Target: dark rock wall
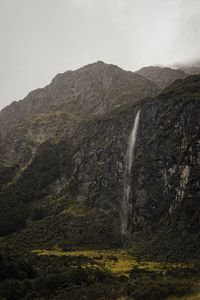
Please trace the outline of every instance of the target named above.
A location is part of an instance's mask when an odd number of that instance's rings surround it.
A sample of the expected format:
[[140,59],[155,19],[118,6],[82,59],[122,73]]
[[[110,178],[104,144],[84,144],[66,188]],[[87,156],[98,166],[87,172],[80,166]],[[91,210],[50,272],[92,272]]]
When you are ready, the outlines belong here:
[[155,100],[151,102],[147,102],[142,105],[141,112],[140,125],[138,133],[135,157],[132,168],[132,210],[130,213],[130,229],[134,234],[138,232],[146,235],[150,234],[154,235],[159,230],[162,225],[179,224],[177,220],[182,215],[182,222],[186,226],[191,227],[190,222],[199,212],[200,188],[199,190],[200,166],[199,154],[200,142],[199,122],[200,112],[200,97],[192,93],[187,95],[174,93],[173,88],[171,91],[167,91]]

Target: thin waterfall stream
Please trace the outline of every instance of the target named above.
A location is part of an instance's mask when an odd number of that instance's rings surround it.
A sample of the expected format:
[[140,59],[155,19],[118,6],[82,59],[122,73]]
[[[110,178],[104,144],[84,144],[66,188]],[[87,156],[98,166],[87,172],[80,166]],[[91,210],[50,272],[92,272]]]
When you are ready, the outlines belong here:
[[125,165],[124,180],[124,184],[123,199],[122,203],[121,224],[121,230],[122,242],[124,245],[127,236],[128,230],[128,226],[129,214],[131,205],[130,204],[131,184],[131,170],[133,162],[134,156],[134,150],[136,142],[138,128],[139,124],[140,116],[140,110],[138,110],[138,111],[135,118],[133,127],[130,135],[129,138],[127,151],[125,159]]

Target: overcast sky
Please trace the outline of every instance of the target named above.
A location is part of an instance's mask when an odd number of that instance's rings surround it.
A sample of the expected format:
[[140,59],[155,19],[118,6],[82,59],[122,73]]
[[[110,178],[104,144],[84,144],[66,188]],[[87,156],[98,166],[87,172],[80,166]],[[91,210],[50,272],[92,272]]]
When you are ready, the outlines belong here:
[[0,80],[1,84],[0,93],[0,109],[12,101],[24,98],[29,91],[47,85],[56,74],[71,69],[75,69],[86,64],[99,60],[117,65],[128,70],[135,70],[143,66],[157,64],[166,64],[199,58],[200,46],[200,0],[0,0]]

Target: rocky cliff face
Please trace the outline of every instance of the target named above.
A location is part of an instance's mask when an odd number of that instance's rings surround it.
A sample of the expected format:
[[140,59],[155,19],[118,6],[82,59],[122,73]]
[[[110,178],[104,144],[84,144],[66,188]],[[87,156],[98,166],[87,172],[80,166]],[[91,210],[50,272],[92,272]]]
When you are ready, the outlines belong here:
[[141,108],[142,112],[138,137],[137,149],[135,159],[132,177],[132,207],[130,223],[130,230],[134,233],[138,232],[141,236],[141,231],[146,235],[151,234],[154,236],[163,230],[167,228],[168,234],[170,229],[180,235],[180,238],[185,246],[199,231],[199,223],[197,220],[199,217],[198,200],[200,196],[199,181],[199,152],[200,144],[199,119],[200,113],[199,90],[200,76],[190,77],[182,81],[178,81],[165,90],[158,98],[151,102],[144,103]]
[[[87,83],[86,88],[82,87],[82,95],[90,93],[87,106],[83,111],[83,117],[80,116],[82,102],[77,106],[77,97],[73,108],[71,101],[65,103],[64,96],[70,88],[72,72],[56,77],[52,83],[52,89],[61,90],[61,96],[55,97],[58,106],[53,110],[40,112],[46,100],[46,97],[32,101],[25,100],[8,108],[1,113],[1,123],[9,127],[1,132],[1,149],[2,157],[0,177],[1,183],[1,236],[18,230],[22,230],[13,240],[32,247],[52,246],[56,243],[66,243],[73,246],[96,246],[101,247],[117,245],[121,243],[122,202],[124,189],[125,159],[129,138],[137,112],[140,110],[140,117],[131,172],[129,207],[127,225],[128,234],[126,242],[132,245],[134,241],[155,239],[157,247],[161,242],[165,252],[177,232],[181,238],[177,240],[178,245],[184,242],[192,247],[196,244],[198,251],[199,219],[200,208],[198,201],[200,194],[199,186],[200,142],[199,124],[200,108],[200,76],[193,76],[177,81],[155,98],[140,99],[145,96],[153,96],[159,91],[154,84],[130,73],[113,66],[106,67],[100,63],[78,70],[77,88],[84,79]],[[96,94],[99,90],[90,86],[94,79],[87,71],[84,76],[79,74],[88,69],[100,73],[101,92],[105,90],[103,98],[106,104],[97,109],[90,102],[100,101]],[[114,98],[113,86],[108,82],[117,76],[118,97]],[[137,92],[133,86],[134,78],[139,86],[138,98],[134,96]],[[142,97],[141,82],[148,85]],[[15,132],[9,122],[14,116]],[[128,96],[123,103],[125,90]],[[90,118],[86,117],[86,111],[90,114]],[[109,103],[113,103],[112,110]],[[33,113],[31,107],[35,106]]]

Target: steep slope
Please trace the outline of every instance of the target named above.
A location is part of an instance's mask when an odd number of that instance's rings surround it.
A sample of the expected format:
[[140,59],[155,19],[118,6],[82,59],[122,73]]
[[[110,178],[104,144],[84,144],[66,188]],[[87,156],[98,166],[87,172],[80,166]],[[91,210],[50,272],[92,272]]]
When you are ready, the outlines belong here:
[[[176,255],[181,253],[188,256],[192,254],[198,256],[200,247],[199,240],[199,227],[200,207],[198,201],[200,194],[199,186],[200,170],[200,134],[199,130],[200,102],[200,76],[190,76],[183,80],[178,80],[160,94],[155,99],[149,98],[136,102],[130,98],[127,103],[106,113],[82,119],[76,116],[63,113],[52,114],[41,119],[36,119],[34,127],[29,125],[22,129],[35,131],[35,138],[40,137],[38,144],[34,143],[35,153],[26,154],[29,162],[23,170],[22,166],[23,158],[26,152],[21,151],[20,158],[17,162],[21,165],[20,170],[16,163],[3,168],[7,179],[2,178],[1,203],[1,235],[25,228],[11,238],[10,242],[14,245],[35,248],[50,247],[56,244],[72,247],[108,247],[120,245],[121,241],[122,202],[124,190],[125,158],[128,142],[136,114],[140,109],[140,117],[131,172],[130,198],[127,226],[128,235],[125,242],[130,245],[137,241],[145,241],[146,245],[150,245],[156,254],[171,255],[171,248]],[[26,136],[26,131],[19,149],[27,150]],[[143,252],[150,252],[149,248]],[[23,132],[19,130],[18,136]]]
[[68,71],[55,77],[49,86],[31,92],[24,100],[13,103],[0,112],[0,150],[1,164],[8,165],[12,165],[19,162],[25,164],[32,158],[32,154],[36,151],[38,145],[52,138],[60,138],[66,131],[70,131],[73,123],[85,118],[89,118],[95,115],[99,115],[112,110],[117,107],[129,103],[134,103],[146,97],[155,96],[158,92],[158,87],[154,83],[143,77],[134,73],[125,71],[114,65],[108,65],[102,62],[98,62],[73,71]]
[[[102,62],[97,62],[74,71],[70,71],[57,75],[49,86],[32,92],[23,100],[12,104],[0,112],[0,168],[1,214],[1,234],[5,235],[20,229],[26,226],[29,218],[40,218],[49,214],[38,201],[50,195],[53,199],[66,190],[70,194],[69,198],[75,198],[69,188],[78,168],[76,162],[83,151],[83,141],[88,134],[88,129],[95,116],[102,114],[129,103],[136,103],[143,97],[157,95],[158,89],[155,84],[139,75],[125,71],[114,65],[108,65]],[[78,183],[74,182],[74,190],[78,190]],[[35,217],[36,211],[39,216]]]
[[153,239],[153,243],[148,249],[155,251],[155,244],[157,248],[156,254],[162,254],[166,255],[169,251],[175,255],[175,251],[183,253],[190,255],[191,250],[194,256],[198,254],[200,246],[198,242],[200,229],[198,220],[200,216],[199,213],[199,203],[200,191],[199,187],[200,169],[200,120],[200,76],[192,76],[182,81],[177,81],[163,92],[157,99],[150,103],[146,102],[142,107],[142,114],[138,136],[138,141],[132,177],[132,208],[130,226],[130,231],[141,236],[142,233],[148,240],[150,235]]
[[145,67],[137,71],[136,74],[139,74],[154,82],[162,89],[168,86],[178,79],[183,79],[187,77],[189,75],[182,70],[178,69],[174,69],[165,67],[153,66],[148,66],[150,67]]

